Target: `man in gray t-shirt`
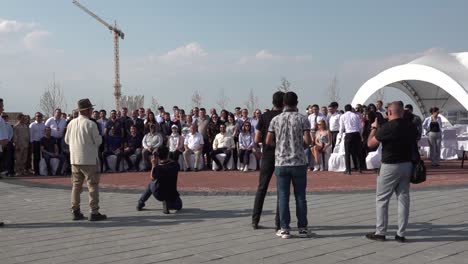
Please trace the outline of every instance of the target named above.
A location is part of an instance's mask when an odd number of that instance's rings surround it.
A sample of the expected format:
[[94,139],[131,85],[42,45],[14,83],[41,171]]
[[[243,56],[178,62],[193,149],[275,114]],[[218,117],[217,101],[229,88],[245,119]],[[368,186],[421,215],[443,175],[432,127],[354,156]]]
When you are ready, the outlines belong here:
[[269,126],[266,144],[271,145],[276,144],[275,153],[275,172],[277,179],[280,225],[281,229],[277,231],[277,236],[284,238],[290,238],[290,212],[289,205],[290,183],[292,182],[294,189],[294,193],[296,200],[299,234],[301,236],[308,236],[308,230],[306,193],[307,175],[307,160],[303,148],[304,144],[309,145],[311,141],[310,132],[310,123],[305,116],[297,112],[298,96],[293,92],[287,92],[284,96],[284,112],[273,118]]

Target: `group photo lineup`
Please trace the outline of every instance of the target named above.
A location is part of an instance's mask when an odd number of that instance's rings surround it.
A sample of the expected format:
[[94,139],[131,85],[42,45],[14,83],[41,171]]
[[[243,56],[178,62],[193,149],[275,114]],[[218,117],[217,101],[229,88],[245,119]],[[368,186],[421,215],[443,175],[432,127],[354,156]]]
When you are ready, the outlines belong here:
[[237,263],[465,263],[468,256],[467,204],[468,177],[468,38],[460,25],[468,23],[465,1],[424,1],[383,3],[361,0],[356,2],[258,1],[251,2],[185,1],[39,1],[20,0],[0,2],[0,111],[0,263]]

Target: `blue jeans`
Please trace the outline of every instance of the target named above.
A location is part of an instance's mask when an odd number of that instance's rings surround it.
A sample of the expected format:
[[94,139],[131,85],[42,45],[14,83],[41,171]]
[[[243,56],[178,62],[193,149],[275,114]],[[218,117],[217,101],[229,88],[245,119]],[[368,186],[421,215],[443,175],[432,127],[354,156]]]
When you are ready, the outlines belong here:
[[[145,206],[145,202],[153,195],[156,200],[156,186],[155,181],[151,181],[148,185],[147,189],[143,192],[139,199],[138,204],[138,206],[143,208]],[[168,201],[170,200],[163,201],[164,205],[164,207],[168,209],[169,210],[181,210],[182,208],[182,200],[178,197],[173,201]]]
[[296,215],[298,223],[298,228],[304,228],[308,227],[307,212],[306,189],[307,181],[307,166],[275,166],[275,173],[277,177],[277,185],[279,205],[280,228],[288,230],[290,229],[290,212],[289,205],[290,187],[291,181],[293,185],[296,204]]

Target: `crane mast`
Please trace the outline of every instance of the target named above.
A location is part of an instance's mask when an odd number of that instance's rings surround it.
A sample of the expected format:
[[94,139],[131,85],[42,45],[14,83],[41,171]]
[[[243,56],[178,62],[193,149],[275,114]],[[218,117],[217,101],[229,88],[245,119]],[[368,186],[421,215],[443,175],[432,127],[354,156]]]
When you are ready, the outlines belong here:
[[95,19],[108,28],[113,33],[114,49],[114,88],[115,106],[118,111],[121,107],[121,92],[120,75],[119,52],[119,38],[124,39],[125,34],[117,27],[117,23],[115,21],[114,25],[111,25],[102,19],[84,6],[76,0],[73,0],[73,4],[74,4]]

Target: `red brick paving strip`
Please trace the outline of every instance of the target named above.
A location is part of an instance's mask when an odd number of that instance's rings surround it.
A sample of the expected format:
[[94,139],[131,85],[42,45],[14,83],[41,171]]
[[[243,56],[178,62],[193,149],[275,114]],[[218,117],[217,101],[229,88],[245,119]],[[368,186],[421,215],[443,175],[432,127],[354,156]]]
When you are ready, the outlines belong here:
[[[255,192],[258,182],[258,171],[253,171],[245,173],[238,171],[217,172],[213,171],[201,171],[197,172],[180,172],[178,185],[180,191],[193,192],[250,193]],[[346,175],[336,172],[308,172],[308,183],[307,190],[314,192],[347,191],[375,190],[376,171],[367,171],[362,174],[354,173],[351,175]],[[412,185],[412,188],[419,188],[439,186],[453,186],[468,185],[468,168],[460,169],[460,161],[448,161],[443,163],[441,167],[434,169],[428,167],[428,178],[426,182],[418,185]],[[146,187],[150,180],[150,173],[112,173],[112,174],[101,174],[101,187],[109,189],[132,190],[142,190]],[[70,177],[18,177],[19,180],[37,183],[60,186],[71,186]],[[276,191],[276,181],[274,176],[270,185],[270,191]]]

